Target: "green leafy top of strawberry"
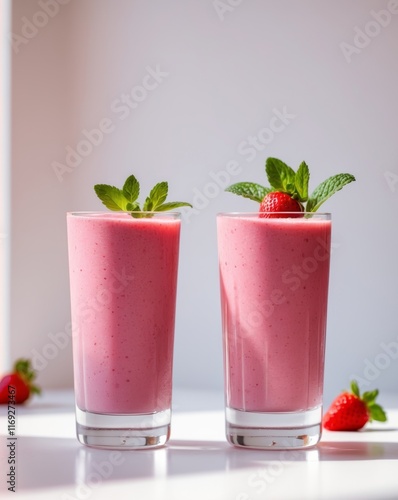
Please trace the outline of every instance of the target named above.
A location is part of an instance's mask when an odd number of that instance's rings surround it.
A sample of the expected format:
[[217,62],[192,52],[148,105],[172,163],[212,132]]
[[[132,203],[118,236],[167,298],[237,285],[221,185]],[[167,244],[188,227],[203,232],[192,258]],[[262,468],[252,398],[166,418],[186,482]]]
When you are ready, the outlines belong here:
[[310,174],[308,165],[303,161],[295,171],[281,160],[271,157],[266,159],[265,169],[270,187],[263,186],[256,183],[246,182],[242,182],[234,184],[225,189],[227,191],[261,203],[265,196],[271,192],[282,192],[287,194],[299,202],[305,212],[316,212],[323,203],[347,184],[356,180],[353,175],[346,173],[342,173],[332,176],[317,186],[311,194],[309,194],[309,184]]
[[137,202],[140,192],[140,184],[134,175],[130,175],[126,180],[122,188],[120,189],[114,186],[103,184],[98,184],[94,186],[95,192],[105,206],[112,211],[121,211],[130,213],[131,216],[136,218],[147,217],[151,217],[154,212],[162,212],[185,206],[192,207],[191,204],[184,202],[166,202],[168,191],[168,182],[160,182],[153,187],[142,206]]
[[13,373],[18,374],[28,387],[30,392],[30,393],[39,394],[41,393],[41,388],[33,383],[36,378],[37,373],[33,368],[30,360],[22,358],[16,361],[13,367]]
[[375,402],[377,397],[379,393],[378,389],[373,390],[364,392],[361,397],[359,388],[357,383],[355,380],[351,382],[351,392],[357,397],[364,402],[367,408],[368,412],[368,416],[369,422],[376,421],[384,422],[387,421],[387,416],[384,410],[380,405]]

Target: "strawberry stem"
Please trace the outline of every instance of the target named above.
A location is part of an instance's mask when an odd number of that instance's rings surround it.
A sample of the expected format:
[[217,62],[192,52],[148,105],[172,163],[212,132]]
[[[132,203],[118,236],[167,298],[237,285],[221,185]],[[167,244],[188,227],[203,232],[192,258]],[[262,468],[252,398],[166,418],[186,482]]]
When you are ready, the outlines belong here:
[[14,372],[18,373],[23,380],[29,388],[31,393],[40,394],[41,392],[41,388],[32,382],[36,379],[37,373],[33,368],[30,360],[28,359],[20,358],[15,362],[14,367]]
[[352,380],[350,386],[351,384],[351,390],[353,394],[360,398],[360,392],[359,387],[356,381],[357,380]]
[[351,383],[351,389],[352,393],[364,402],[367,408],[368,412],[369,422],[376,421],[384,422],[387,421],[387,416],[383,408],[378,404],[377,405],[375,401],[379,393],[379,389],[375,389],[371,391],[367,391],[363,393],[362,397],[361,397],[359,388],[357,383],[354,379]]

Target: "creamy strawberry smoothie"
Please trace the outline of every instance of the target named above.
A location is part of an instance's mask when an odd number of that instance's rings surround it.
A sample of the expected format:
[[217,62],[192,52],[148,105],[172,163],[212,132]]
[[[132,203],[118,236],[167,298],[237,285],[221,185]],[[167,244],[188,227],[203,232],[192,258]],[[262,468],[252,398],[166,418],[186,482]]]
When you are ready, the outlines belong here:
[[172,367],[180,225],[179,215],[163,213],[150,218],[134,218],[126,213],[69,213],[67,217],[72,319],[74,334],[73,345],[76,404],[80,410],[102,414],[138,414],[162,411],[171,407]]
[[264,218],[254,214],[220,214],[217,218],[222,315],[224,342],[224,358],[227,407],[249,412],[293,412],[314,408],[322,404],[326,319],[330,252],[331,222],[315,215],[311,218]]

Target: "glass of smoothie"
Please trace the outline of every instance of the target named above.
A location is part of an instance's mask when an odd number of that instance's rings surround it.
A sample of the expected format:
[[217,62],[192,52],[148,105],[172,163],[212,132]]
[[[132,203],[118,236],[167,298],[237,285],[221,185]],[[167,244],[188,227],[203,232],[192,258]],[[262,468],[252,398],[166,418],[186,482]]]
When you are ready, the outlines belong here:
[[180,214],[176,212],[140,213],[134,218],[128,213],[113,212],[69,212],[67,216],[71,308],[73,331],[73,354],[77,436],[81,443],[93,447],[134,449],[162,446],[167,442],[170,432],[172,385],[172,370],[180,228]]
[[283,218],[273,218],[272,214],[256,213],[222,213],[217,216],[217,230],[223,337],[226,419],[226,433],[228,441],[233,445],[251,448],[274,449],[304,448],[315,445],[320,440],[321,430],[325,345],[331,234],[331,215],[324,213],[286,213]]

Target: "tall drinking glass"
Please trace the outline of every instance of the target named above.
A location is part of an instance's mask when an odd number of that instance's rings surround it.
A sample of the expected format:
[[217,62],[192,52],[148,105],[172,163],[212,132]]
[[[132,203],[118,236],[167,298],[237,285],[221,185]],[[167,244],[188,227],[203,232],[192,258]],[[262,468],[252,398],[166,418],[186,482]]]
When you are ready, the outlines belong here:
[[80,442],[93,447],[134,449],[161,446],[167,442],[170,432],[172,385],[172,371],[180,226],[181,222],[179,213],[155,213],[148,217],[135,218],[125,213],[98,212],[92,213],[76,212],[67,214],[67,224],[73,342],[74,379],[77,435]]
[[315,445],[321,437],[322,406],[331,231],[331,214],[311,213],[285,213],[283,218],[275,218],[275,213],[261,214],[257,213],[224,213],[217,216],[217,230],[222,314],[227,438],[231,444],[243,447],[269,449],[302,448]]

